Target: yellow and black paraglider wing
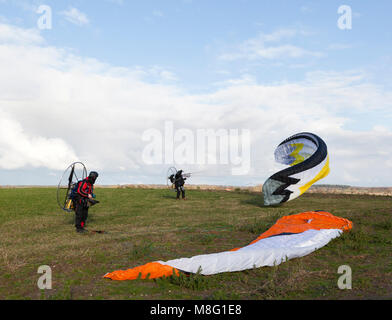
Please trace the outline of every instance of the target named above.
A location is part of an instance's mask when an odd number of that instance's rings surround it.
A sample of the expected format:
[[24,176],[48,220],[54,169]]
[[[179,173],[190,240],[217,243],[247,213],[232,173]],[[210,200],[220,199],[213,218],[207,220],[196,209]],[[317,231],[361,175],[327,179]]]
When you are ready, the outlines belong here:
[[289,165],[289,167],[274,174],[263,184],[264,205],[274,205],[295,199],[309,189],[312,184],[328,175],[329,171],[329,158],[326,144],[321,138],[314,134],[305,132],[294,135],[285,140],[279,145],[275,151],[275,160],[280,163]]

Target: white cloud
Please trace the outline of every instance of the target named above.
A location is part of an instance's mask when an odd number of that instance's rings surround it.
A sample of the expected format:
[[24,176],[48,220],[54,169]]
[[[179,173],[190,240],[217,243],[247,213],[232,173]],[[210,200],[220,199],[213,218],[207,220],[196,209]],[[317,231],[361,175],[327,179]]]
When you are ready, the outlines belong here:
[[78,10],[77,8],[72,7],[67,10],[60,13],[66,18],[66,20],[76,25],[78,25],[80,26],[89,24],[89,20],[86,15]]
[[152,16],[159,17],[163,17],[164,15],[162,11],[158,10],[154,10],[152,14],[154,15]]
[[63,164],[71,161],[77,157],[71,147],[60,138],[45,137],[38,135],[29,135],[24,132],[22,125],[0,109],[0,168],[13,169],[29,166],[38,167],[45,167],[51,169],[58,169],[63,167]]
[[308,36],[312,34],[304,30],[294,29],[279,29],[269,34],[261,33],[256,37],[247,40],[237,46],[232,51],[220,55],[220,60],[232,61],[241,59],[250,60],[269,59],[267,60],[280,59],[296,59],[306,57],[322,57],[323,53],[316,51],[310,51],[296,45],[287,43],[283,44],[277,44],[273,45],[273,43],[277,43],[287,39],[291,39],[298,36]]
[[258,38],[247,40],[248,43],[252,43],[252,42],[257,44],[261,42],[263,43],[266,42],[276,42],[281,40],[285,38],[291,38],[298,34],[298,30],[296,29],[280,29],[268,34],[261,33]]
[[308,14],[313,13],[314,9],[310,6],[308,5],[304,5],[300,7],[300,9],[301,13],[306,14]]
[[104,1],[108,2],[118,5],[122,5],[124,4],[124,0],[106,0]]
[[333,43],[328,46],[328,49],[333,50],[341,50],[350,49],[354,46],[352,44],[344,43]]
[[[364,73],[310,72],[303,81],[270,84],[260,84],[253,78],[248,76],[238,79],[229,79],[207,94],[190,94],[169,80],[174,76],[171,72],[156,66],[150,68],[136,67],[131,69],[110,66],[94,59],[75,56],[65,49],[45,46],[39,36],[26,30],[0,25],[0,30],[8,30],[0,46],[0,168],[46,167],[52,169],[62,169],[74,160],[83,160],[87,166],[124,177],[132,176],[144,181],[155,175],[163,175],[166,166],[148,166],[142,160],[142,151],[146,144],[141,138],[144,131],[151,128],[163,130],[165,121],[173,121],[175,128],[200,129],[249,129],[252,136],[252,169],[250,175],[241,177],[241,183],[262,183],[271,172],[266,168],[278,168],[273,159],[274,148],[285,138],[297,132],[308,131],[318,134],[327,142],[331,156],[331,174],[321,183],[356,183],[364,186],[375,182],[374,177],[380,177],[377,183],[387,185],[391,182],[392,134],[391,127],[378,125],[371,129],[348,130],[345,126],[358,113],[369,112],[391,114],[392,93],[369,82]],[[204,179],[215,176],[219,183],[230,181],[229,170],[207,167]],[[29,51],[25,47],[24,41],[29,44]]]
[[27,45],[36,44],[40,44],[44,42],[44,40],[37,29],[25,29],[9,25],[4,23],[0,23],[0,46],[2,43],[13,44]]

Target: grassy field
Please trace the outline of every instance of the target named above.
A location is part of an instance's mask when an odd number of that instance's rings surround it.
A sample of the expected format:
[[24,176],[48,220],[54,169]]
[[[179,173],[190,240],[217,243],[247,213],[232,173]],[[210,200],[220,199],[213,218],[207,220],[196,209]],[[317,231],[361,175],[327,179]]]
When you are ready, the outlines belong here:
[[[61,211],[56,205],[56,188],[32,188],[28,189],[0,189],[0,299],[204,299],[382,299],[390,299],[392,295],[392,265],[391,261],[392,227],[392,197],[343,195],[307,194],[280,207],[266,208],[262,206],[261,194],[239,191],[235,192],[190,190],[187,201],[176,201],[174,193],[168,190],[138,189],[97,189],[97,198],[102,202],[90,209],[87,228],[105,230],[105,234],[76,234],[73,223],[74,216]],[[353,221],[354,227],[352,231],[332,241],[328,245],[305,257],[291,260],[276,267],[267,267],[238,272],[206,276],[196,275],[155,280],[115,281],[103,279],[103,274],[119,269],[128,269],[151,261],[172,259],[222,251],[246,245],[271,226],[281,216],[311,210],[324,210]],[[53,281],[51,290],[41,290],[37,288],[38,268],[43,264],[52,268]],[[352,270],[352,290],[342,290],[337,287],[339,265],[349,265]]]

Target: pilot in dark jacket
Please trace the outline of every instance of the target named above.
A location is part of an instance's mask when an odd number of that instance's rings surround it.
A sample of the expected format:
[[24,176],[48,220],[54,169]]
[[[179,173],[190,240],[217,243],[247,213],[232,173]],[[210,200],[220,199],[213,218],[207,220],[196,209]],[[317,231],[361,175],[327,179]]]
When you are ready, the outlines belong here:
[[182,172],[184,171],[180,170],[176,173],[175,178],[174,185],[177,192],[177,199],[180,199],[180,195],[182,195],[182,199],[186,200],[185,195],[185,190],[184,186],[186,178],[185,179],[182,175]]

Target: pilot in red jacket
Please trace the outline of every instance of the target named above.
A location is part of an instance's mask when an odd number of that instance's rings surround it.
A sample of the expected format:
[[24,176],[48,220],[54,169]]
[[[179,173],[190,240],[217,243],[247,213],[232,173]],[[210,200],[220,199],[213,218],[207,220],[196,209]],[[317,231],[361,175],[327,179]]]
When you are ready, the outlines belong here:
[[85,226],[88,215],[89,203],[89,199],[93,199],[93,186],[98,176],[98,172],[92,171],[87,178],[83,180],[78,182],[77,192],[74,199],[75,213],[75,223],[76,231],[81,233],[86,231]]

